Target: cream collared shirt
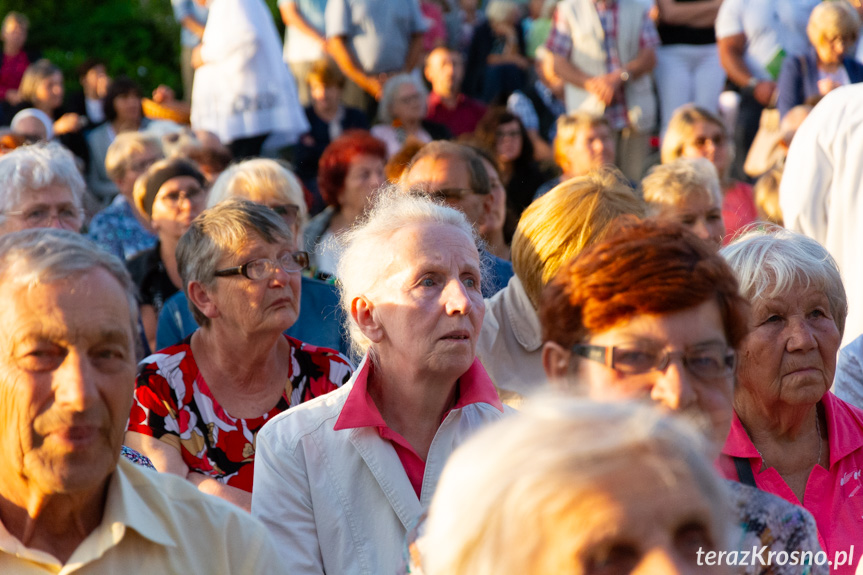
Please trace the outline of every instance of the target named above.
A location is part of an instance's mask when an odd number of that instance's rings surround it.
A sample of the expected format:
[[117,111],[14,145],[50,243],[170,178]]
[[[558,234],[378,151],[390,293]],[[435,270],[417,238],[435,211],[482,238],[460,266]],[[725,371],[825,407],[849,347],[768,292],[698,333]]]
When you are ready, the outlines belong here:
[[144,469],[121,458],[111,479],[102,523],[81,543],[65,565],[48,553],[26,547],[0,524],[0,573],[21,575],[40,574],[91,574],[134,573],[183,574],[204,573],[208,575],[274,573],[281,572],[276,549],[265,527],[243,510],[217,498],[201,493],[190,483],[181,478]]

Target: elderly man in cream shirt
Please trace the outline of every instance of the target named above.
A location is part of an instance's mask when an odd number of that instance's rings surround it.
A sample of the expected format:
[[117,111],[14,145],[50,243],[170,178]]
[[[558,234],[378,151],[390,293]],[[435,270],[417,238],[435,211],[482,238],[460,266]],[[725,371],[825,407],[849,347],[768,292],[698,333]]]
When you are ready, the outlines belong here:
[[15,232],[0,238],[0,363],[0,462],[0,574],[81,573],[171,573],[244,574],[280,572],[277,553],[265,527],[236,506],[204,494],[180,478],[158,473],[118,458],[131,403],[136,367],[137,313],[132,282],[122,262],[79,235],[69,231],[40,229]]

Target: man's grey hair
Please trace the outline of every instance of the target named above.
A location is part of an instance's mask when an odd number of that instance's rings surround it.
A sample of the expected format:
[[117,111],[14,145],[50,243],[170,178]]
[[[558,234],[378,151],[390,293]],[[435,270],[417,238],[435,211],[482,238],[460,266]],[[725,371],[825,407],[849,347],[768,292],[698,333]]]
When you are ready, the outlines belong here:
[[216,266],[225,255],[237,251],[251,239],[257,237],[269,244],[284,242],[293,246],[293,234],[283,219],[268,207],[240,198],[229,198],[199,215],[181,238],[176,249],[178,268],[183,284],[183,290],[187,297],[192,314],[199,325],[204,328],[210,325],[210,319],[194,306],[188,294],[189,282],[196,281],[206,287],[212,287],[215,281]]
[[76,207],[82,209],[85,184],[72,153],[58,143],[51,142],[20,147],[0,158],[0,180],[3,184],[0,194],[0,225],[5,221],[4,213],[14,211],[22,203],[29,192],[41,190],[50,186],[57,186],[70,190]]
[[813,239],[777,226],[766,226],[760,223],[758,228],[752,228],[720,251],[735,273],[740,284],[741,293],[754,304],[761,298],[779,298],[791,296],[800,284],[805,289],[812,287],[824,293],[828,298],[831,314],[842,336],[848,311],[847,299],[838,265],[825,248]]
[[141,342],[138,326],[138,306],[135,287],[125,265],[121,260],[82,235],[70,231],[47,228],[39,228],[13,232],[0,237],[0,282],[14,281],[29,286],[48,284],[82,274],[95,268],[102,268],[118,281],[125,293],[129,304],[131,320],[130,328],[132,339],[139,353]]
[[424,110],[423,117],[426,115],[427,109],[428,90],[413,74],[403,73],[394,76],[387,81],[384,86],[378,110],[378,116],[381,123],[387,125],[391,125],[395,119],[392,114],[392,107],[397,93],[400,87],[407,84],[410,84],[416,87],[420,96]]
[[[400,229],[425,224],[445,224],[454,226],[465,233],[477,247],[478,255],[481,251],[481,240],[463,212],[432,200],[423,194],[406,192],[397,184],[379,190],[372,206],[362,219],[346,232],[337,238],[341,253],[337,266],[337,273],[341,304],[344,311],[354,354],[359,357],[368,352],[374,361],[372,343],[352,320],[351,310],[353,300],[360,296],[369,296],[372,300],[385,283],[386,262],[391,261],[389,255],[399,248],[391,243],[391,237]],[[481,278],[486,276],[486,270],[481,270]]]
[[407,176],[414,165],[422,159],[427,158],[454,160],[464,162],[468,172],[471,189],[477,194],[484,195],[489,194],[491,190],[491,183],[482,161],[481,156],[468,146],[444,140],[436,140],[423,146],[417,154],[412,158],[410,166],[405,170],[403,178]]

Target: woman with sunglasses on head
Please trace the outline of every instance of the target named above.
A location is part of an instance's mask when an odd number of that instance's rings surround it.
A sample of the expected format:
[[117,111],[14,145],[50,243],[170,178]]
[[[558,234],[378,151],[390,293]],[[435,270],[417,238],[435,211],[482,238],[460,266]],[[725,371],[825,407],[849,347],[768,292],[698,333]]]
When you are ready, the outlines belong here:
[[191,163],[181,159],[169,159],[156,162],[135,180],[132,193],[135,207],[159,239],[153,248],[141,251],[127,261],[127,266],[139,293],[141,322],[149,350],[154,350],[158,316],[165,301],[182,287],[175,251],[177,244],[194,219],[204,208],[206,201],[205,179],[201,172]]
[[730,175],[734,153],[733,146],[727,135],[725,127],[720,118],[705,110],[692,105],[686,105],[677,109],[670,120],[661,148],[661,160],[664,165],[680,158],[706,158],[713,164],[719,177],[722,190],[722,216],[726,229],[724,244],[729,243],[744,227],[758,219],[758,214],[751,185],[734,179]]
[[308,266],[308,253],[295,250],[295,237],[285,220],[269,207],[234,197],[210,208],[195,220],[176,248],[183,288],[200,328],[185,340],[146,358],[141,365],[126,438],[129,445],[149,456],[158,470],[183,476],[201,489],[250,510],[257,433],[270,418],[304,401],[328,393],[347,381],[353,370],[349,361],[334,350],[312,346],[283,334],[297,319],[300,305],[300,272]]

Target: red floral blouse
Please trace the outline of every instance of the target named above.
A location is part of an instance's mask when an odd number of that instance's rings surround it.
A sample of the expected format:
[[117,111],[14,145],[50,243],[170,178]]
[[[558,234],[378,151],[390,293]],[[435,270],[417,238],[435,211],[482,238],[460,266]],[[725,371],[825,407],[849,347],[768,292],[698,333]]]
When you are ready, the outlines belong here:
[[252,492],[256,434],[269,419],[293,406],[336,389],[348,381],[354,369],[349,360],[334,350],[313,346],[285,335],[291,347],[292,362],[286,389],[277,405],[260,417],[249,419],[234,418],[217,403],[198,369],[189,344],[190,338],[181,343],[164,349],[144,359],[140,364],[128,430],[156,438],[178,449],[189,468],[228,485]]

